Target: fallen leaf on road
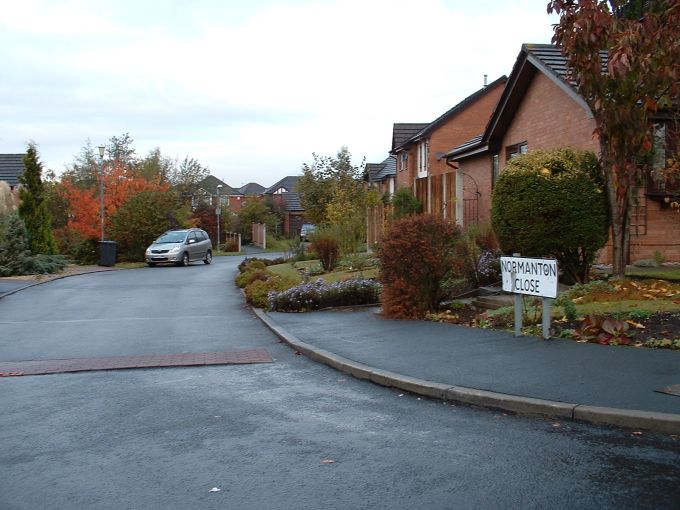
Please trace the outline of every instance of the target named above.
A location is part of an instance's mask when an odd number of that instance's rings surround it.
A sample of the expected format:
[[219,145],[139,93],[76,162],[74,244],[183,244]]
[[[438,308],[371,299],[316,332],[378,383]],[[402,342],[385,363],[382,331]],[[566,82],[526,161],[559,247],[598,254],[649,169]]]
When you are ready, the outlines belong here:
[[214,487],[210,489],[209,492],[220,492],[221,490],[220,488]]
[[638,436],[642,436],[643,434],[643,433],[639,431],[636,431],[632,432],[632,434]]
[[560,423],[556,422],[557,423],[553,423],[552,426],[555,427],[560,427],[561,425]]
[[397,395],[400,397],[401,397],[405,396],[402,394]]
[[335,462],[334,460],[330,459],[323,459],[322,462],[322,464],[334,464]]
[[294,354],[299,356],[299,355],[303,354],[299,351],[295,351],[295,352]]

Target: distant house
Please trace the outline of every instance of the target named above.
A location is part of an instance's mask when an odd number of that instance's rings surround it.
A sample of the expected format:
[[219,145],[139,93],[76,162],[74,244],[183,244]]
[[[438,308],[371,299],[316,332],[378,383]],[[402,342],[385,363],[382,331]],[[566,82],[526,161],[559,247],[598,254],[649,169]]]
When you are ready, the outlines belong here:
[[244,195],[238,190],[230,186],[216,177],[210,175],[199,183],[191,198],[191,206],[194,211],[200,204],[215,205],[217,201],[218,191],[217,187],[222,185],[219,193],[221,206],[233,212],[238,212],[242,207],[244,200]]
[[304,210],[301,205],[297,187],[300,176],[287,176],[275,183],[264,191],[264,195],[270,200],[273,210],[279,213],[282,217],[281,231],[286,236],[292,236],[299,235],[301,227],[304,222]]
[[380,163],[369,163],[365,165],[366,180],[369,188],[376,188],[379,193],[384,196],[391,197],[394,193],[396,189],[396,170],[397,164],[395,156],[388,156],[385,160]]
[[451,219],[455,218],[455,187],[460,185],[456,180],[456,172],[447,162],[444,156],[451,148],[461,144],[482,131],[486,125],[503,91],[507,78],[503,76],[470,95],[428,124],[394,124],[392,148],[390,152],[396,159],[397,170],[396,179],[398,187],[410,187],[423,206],[423,212],[434,214]]
[[20,184],[19,180],[25,169],[23,159],[26,154],[0,154],[0,181],[3,181],[7,182],[12,190],[17,190]]
[[[490,220],[492,188],[508,160],[515,156],[532,150],[568,147],[599,152],[599,142],[594,132],[596,126],[592,113],[584,100],[567,80],[567,63],[559,48],[552,45],[538,45],[524,44],[521,49],[502,95],[485,129],[478,132],[476,136],[448,151],[444,158],[447,164],[457,167],[456,220],[463,227]],[[680,190],[671,190],[650,175],[637,193],[637,204],[633,207],[630,231],[631,238],[629,258],[633,260],[653,257],[654,252],[658,250],[669,260],[680,260],[680,223],[676,212],[669,209],[668,203]],[[656,135],[659,170],[663,170],[666,158],[673,145],[673,127],[668,119],[659,118],[656,124]],[[600,256],[601,263],[611,261],[611,251],[607,247]]]
[[266,188],[256,183],[249,183],[237,189],[242,195],[247,197],[249,196],[253,197],[258,196],[262,196],[266,190]]

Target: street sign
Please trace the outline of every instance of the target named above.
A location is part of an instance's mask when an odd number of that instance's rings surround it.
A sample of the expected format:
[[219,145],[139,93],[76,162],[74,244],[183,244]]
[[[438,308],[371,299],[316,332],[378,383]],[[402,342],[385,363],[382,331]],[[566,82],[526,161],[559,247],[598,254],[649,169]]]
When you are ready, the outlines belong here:
[[501,257],[502,289],[507,292],[551,298],[556,298],[558,280],[557,263],[556,259],[546,259],[515,257]]

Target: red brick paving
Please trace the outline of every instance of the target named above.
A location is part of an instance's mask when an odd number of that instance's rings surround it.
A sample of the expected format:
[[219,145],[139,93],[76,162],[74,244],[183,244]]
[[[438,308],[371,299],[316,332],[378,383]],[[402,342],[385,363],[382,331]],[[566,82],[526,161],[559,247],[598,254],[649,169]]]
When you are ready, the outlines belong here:
[[239,351],[225,352],[193,353],[134,356],[121,356],[97,358],[79,358],[67,359],[0,362],[0,377],[28,375],[34,375],[86,371],[183,366],[193,366],[233,364],[270,363],[274,361],[265,349],[253,349]]

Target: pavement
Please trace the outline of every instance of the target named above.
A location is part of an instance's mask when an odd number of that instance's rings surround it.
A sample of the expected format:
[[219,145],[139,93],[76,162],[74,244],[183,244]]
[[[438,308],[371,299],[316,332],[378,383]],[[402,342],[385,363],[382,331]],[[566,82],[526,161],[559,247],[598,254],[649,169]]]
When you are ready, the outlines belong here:
[[302,354],[359,378],[424,396],[481,407],[565,420],[572,420],[676,434],[680,433],[680,396],[659,392],[680,384],[680,351],[604,346],[559,339],[544,340],[532,337],[516,337],[506,332],[430,322],[389,320],[382,317],[379,308],[362,308],[300,313],[255,312],[262,321],[284,341]]
[[[255,313],[275,334],[299,353],[358,378],[427,397],[520,414],[579,421],[675,434],[680,433],[680,396],[662,392],[680,384],[680,351],[603,346],[556,339],[546,340],[530,337],[516,338],[506,332],[421,321],[399,321],[382,318],[379,307],[298,313],[268,313],[255,309]],[[0,279],[0,298],[44,281]],[[91,271],[102,270],[93,265]]]

